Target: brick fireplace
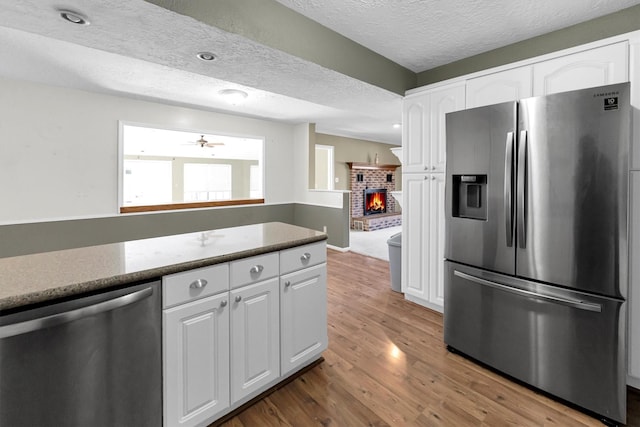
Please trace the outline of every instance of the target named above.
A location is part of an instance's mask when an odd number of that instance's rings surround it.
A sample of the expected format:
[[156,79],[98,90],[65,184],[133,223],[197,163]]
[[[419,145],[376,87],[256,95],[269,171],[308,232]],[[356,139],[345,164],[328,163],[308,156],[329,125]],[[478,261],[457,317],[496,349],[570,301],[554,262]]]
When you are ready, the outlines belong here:
[[[348,163],[350,168],[351,198],[351,229],[369,231],[401,225],[401,213],[396,211],[396,202],[390,192],[395,190],[395,170],[398,165],[378,165],[366,163]],[[365,205],[369,205],[370,209],[366,210]]]

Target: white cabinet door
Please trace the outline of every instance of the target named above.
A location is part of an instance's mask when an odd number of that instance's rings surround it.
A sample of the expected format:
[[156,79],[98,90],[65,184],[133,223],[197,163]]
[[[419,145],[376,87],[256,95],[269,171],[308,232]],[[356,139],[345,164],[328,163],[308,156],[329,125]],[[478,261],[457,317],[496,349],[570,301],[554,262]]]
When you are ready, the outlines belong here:
[[510,101],[514,101],[532,96],[532,66],[524,66],[467,80],[466,93],[466,109]]
[[445,168],[446,152],[446,113],[465,109],[465,83],[455,85],[437,89],[429,92],[430,96],[429,104],[430,116],[429,136],[427,143],[430,148],[430,154],[428,168],[430,172],[444,172]]
[[402,261],[401,275],[402,281],[402,290],[409,300],[439,311],[443,311],[444,279],[444,215],[445,177],[443,172],[433,174],[413,174],[403,175],[403,195],[405,207],[403,211],[403,243],[401,255]]
[[229,407],[229,322],[228,291],[218,295],[202,299],[165,310],[163,314],[164,348],[164,426],[193,426],[212,418]]
[[632,132],[632,136],[630,160],[630,169],[635,170],[640,169],[640,36],[630,43],[630,66],[631,94],[632,118],[633,127]]
[[404,173],[423,172],[426,170],[429,163],[429,148],[427,144],[427,139],[429,123],[429,95],[422,92],[421,94],[411,95],[405,98],[403,102],[403,135],[402,139],[403,153],[403,159],[402,164]]
[[230,292],[231,322],[231,393],[232,403],[237,401],[277,379],[280,375],[279,278],[274,278],[266,281],[236,289]]
[[309,361],[319,356],[328,346],[327,319],[326,264],[319,265],[284,275],[280,279],[281,305],[280,309],[281,343],[281,374],[285,375]]
[[445,221],[445,173],[437,173],[430,176],[429,205],[426,207],[429,218],[429,267],[429,302],[443,308],[444,304],[444,263]]
[[408,296],[412,296],[424,300],[428,298],[427,278],[428,272],[428,238],[427,234],[428,228],[428,222],[427,203],[429,199],[429,174],[403,174],[403,193],[402,228],[401,275],[402,291]]
[[628,44],[626,41],[577,53],[538,63],[533,65],[534,96],[544,95],[628,81]]
[[637,261],[640,256],[640,171],[632,171],[630,174],[630,209],[629,228],[630,241],[629,254],[630,266],[629,289],[627,300],[628,320],[628,364],[629,384],[637,388],[640,388],[640,263]]

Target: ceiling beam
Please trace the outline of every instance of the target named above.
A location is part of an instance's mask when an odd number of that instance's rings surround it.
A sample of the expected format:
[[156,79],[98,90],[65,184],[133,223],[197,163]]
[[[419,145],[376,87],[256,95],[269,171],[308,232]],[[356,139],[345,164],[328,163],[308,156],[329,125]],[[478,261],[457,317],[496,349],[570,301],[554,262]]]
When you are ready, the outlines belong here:
[[145,0],[151,3],[182,15],[190,17],[208,25],[239,35],[268,47],[276,49],[351,77],[398,94],[404,95],[405,90],[415,87],[417,80],[416,74],[384,57],[341,35],[272,0]]

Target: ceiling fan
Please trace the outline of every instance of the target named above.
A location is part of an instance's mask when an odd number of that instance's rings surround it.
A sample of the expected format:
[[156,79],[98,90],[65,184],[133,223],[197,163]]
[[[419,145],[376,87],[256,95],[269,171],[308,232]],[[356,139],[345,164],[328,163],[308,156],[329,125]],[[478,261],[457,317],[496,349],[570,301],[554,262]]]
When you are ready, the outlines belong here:
[[200,139],[196,141],[191,142],[191,143],[195,143],[201,146],[202,147],[210,147],[221,146],[226,145],[222,142],[210,142],[205,139],[204,140],[204,135],[201,135]]

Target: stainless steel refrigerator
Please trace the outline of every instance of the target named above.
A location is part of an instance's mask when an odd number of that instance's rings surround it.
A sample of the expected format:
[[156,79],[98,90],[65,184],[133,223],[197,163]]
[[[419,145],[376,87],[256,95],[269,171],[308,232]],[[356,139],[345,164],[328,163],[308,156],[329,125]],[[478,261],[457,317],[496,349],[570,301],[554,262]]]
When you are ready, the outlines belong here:
[[447,147],[446,196],[444,341],[448,346],[515,378],[585,409],[607,421],[626,422],[626,362],[627,230],[628,166],[631,125],[629,83],[624,83],[487,106],[448,114],[446,118]]

